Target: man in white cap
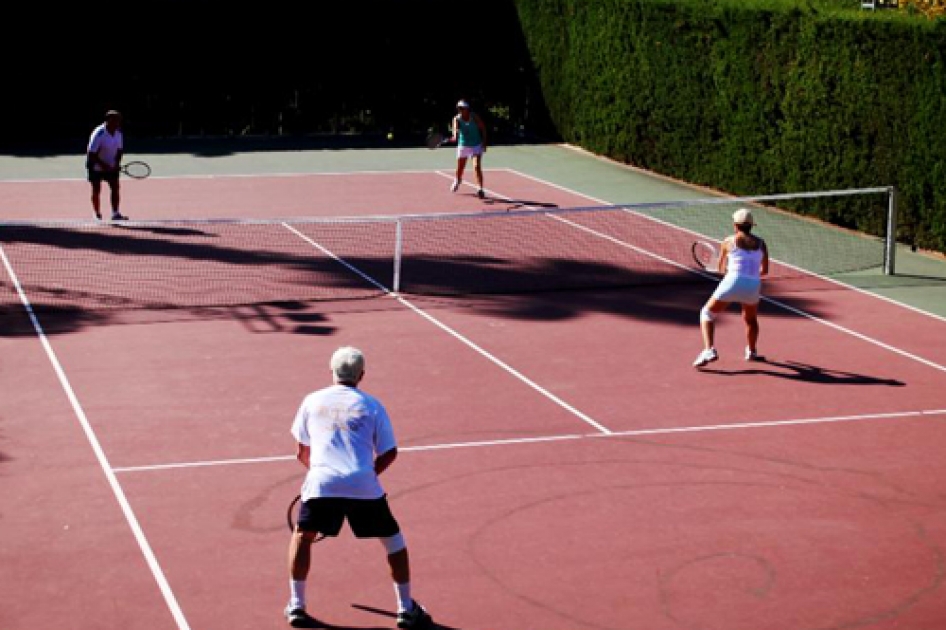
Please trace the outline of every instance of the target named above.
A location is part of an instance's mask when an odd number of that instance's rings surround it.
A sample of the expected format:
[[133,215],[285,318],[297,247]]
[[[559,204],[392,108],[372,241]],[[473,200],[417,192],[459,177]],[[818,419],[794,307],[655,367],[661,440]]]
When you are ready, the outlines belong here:
[[329,361],[334,384],[311,393],[305,397],[294,419],[291,432],[297,442],[297,458],[307,470],[301,493],[302,502],[297,523],[289,545],[290,600],[284,614],[292,627],[326,627],[306,613],[306,582],[311,559],[311,546],[318,535],[336,537],[346,520],[356,538],[376,538],[384,548],[397,600],[397,628],[406,629],[419,628],[430,624],[431,616],[412,598],[410,569],[407,547],[399,526],[390,509],[378,476],[392,464],[398,453],[390,419],[381,401],[357,388],[365,373],[364,354],[356,348],[346,346],[337,349]]
[[700,321],[704,347],[692,365],[699,368],[719,359],[714,343],[715,319],[730,303],[740,303],[745,324],[747,344],[744,357],[747,361],[762,360],[757,351],[759,328],[757,313],[761,287],[761,278],[768,274],[769,260],[766,242],[751,233],[755,221],[750,210],[743,208],[733,214],[734,235],[726,238],[722,244],[717,271],[725,274],[714,292],[700,312]]
[[451,186],[451,191],[456,192],[462,182],[465,167],[469,158],[473,159],[476,180],[478,188],[477,195],[481,199],[485,198],[483,170],[481,162],[487,146],[487,135],[486,126],[478,115],[471,111],[470,104],[465,100],[460,100],[457,104],[458,114],[453,118],[451,142],[457,142],[457,162],[455,178]]

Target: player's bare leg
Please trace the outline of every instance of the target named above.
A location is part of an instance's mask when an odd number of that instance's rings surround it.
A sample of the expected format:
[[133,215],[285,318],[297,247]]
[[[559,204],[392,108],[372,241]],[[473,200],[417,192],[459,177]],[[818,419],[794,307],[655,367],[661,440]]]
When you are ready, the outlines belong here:
[[91,201],[94,213],[97,219],[101,219],[101,203],[100,199],[101,195],[101,181],[95,181],[91,183]]
[[462,182],[462,180],[467,161],[467,157],[458,157],[457,162],[455,176],[453,183],[451,188],[452,192],[456,192]]
[[477,195],[481,198],[485,198],[484,183],[484,178],[482,168],[482,156],[473,156],[473,162],[476,180],[478,187]]
[[746,356],[746,360],[761,360],[758,355],[757,350],[757,344],[760,330],[757,313],[759,304],[743,305],[742,313],[746,328],[746,337],[747,341]]

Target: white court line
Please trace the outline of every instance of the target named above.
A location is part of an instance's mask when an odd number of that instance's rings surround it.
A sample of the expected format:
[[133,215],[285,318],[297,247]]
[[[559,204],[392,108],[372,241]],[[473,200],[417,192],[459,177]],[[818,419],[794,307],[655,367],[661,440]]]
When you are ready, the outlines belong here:
[[404,298],[394,293],[382,284],[348,263],[309,237],[285,223],[284,226],[300,238],[341,264],[377,288],[382,290],[406,307],[435,325],[515,377],[550,400],[595,428],[602,433],[609,434],[610,430],[530,379],[523,374],[484,349],[469,339]]
[[[641,436],[651,436],[714,431],[729,431],[749,429],[849,422],[857,422],[939,416],[946,416],[946,409],[936,409],[866,414],[792,419],[695,426],[629,430],[606,433],[569,434],[449,443],[398,448],[399,452],[422,452],[471,448],[478,448],[569,441],[585,439],[600,439]],[[166,470],[270,463],[296,460],[294,455],[230,459],[120,467],[113,469],[117,473],[154,472]]]
[[180,630],[189,630],[189,625],[143,531],[92,427],[42,327],[2,246],[0,246],[0,257],[8,273],[41,343],[75,414],[91,446],[97,460],[120,507],[172,615]]

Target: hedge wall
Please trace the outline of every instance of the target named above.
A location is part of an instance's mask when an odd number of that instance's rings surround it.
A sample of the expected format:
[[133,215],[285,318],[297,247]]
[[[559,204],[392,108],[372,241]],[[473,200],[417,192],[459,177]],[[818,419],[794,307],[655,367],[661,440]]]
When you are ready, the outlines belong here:
[[[562,139],[609,157],[685,180],[743,195],[895,185],[900,193],[898,240],[946,253],[946,135],[941,130],[946,117],[946,20],[932,21],[894,11],[863,11],[846,7],[765,0],[515,0],[520,21],[548,109]],[[835,206],[813,210],[823,219],[878,235],[883,233],[883,221],[855,205]]]

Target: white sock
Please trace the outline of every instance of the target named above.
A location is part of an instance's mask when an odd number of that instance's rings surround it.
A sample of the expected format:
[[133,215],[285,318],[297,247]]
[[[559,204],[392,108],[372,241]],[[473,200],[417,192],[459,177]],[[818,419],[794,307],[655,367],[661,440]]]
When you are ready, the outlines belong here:
[[410,582],[405,583],[395,583],[394,585],[398,603],[398,611],[410,611],[413,607],[412,602]]
[[291,592],[289,605],[290,609],[301,608],[306,608],[305,594],[306,580],[290,580],[290,592]]

